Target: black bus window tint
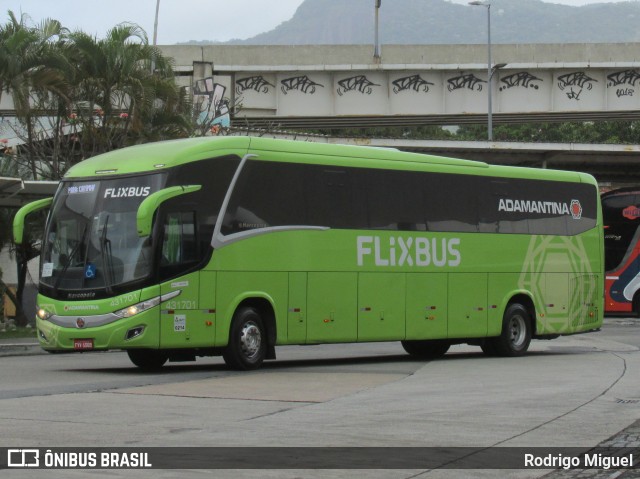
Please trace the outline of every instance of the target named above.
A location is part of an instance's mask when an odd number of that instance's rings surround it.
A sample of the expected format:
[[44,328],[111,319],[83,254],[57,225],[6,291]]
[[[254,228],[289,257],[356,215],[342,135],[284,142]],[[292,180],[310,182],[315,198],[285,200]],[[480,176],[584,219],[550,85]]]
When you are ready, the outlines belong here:
[[368,225],[366,210],[364,189],[365,175],[366,170],[354,168],[325,167],[307,166],[306,171],[306,191],[308,220],[311,225],[324,226],[341,229],[365,229]]
[[167,186],[186,185],[203,185],[200,190],[171,199],[162,206],[165,211],[194,211],[196,215],[196,227],[198,235],[197,240],[199,244],[198,248],[202,255],[201,260],[205,260],[208,256],[213,235],[215,223],[231,181],[240,162],[240,158],[233,156],[203,160],[182,165],[172,170],[168,182]]
[[422,191],[420,185],[420,173],[399,171],[390,171],[369,169],[366,174],[366,187],[369,227],[373,229],[379,229],[413,231],[426,231],[426,226],[422,206]]
[[479,226],[479,231],[485,233],[499,233],[498,211],[499,199],[505,196],[501,189],[505,186],[505,181],[501,179],[482,178],[478,178],[479,185],[478,188],[478,204]]
[[423,186],[425,215],[428,231],[443,232],[478,232],[478,199],[480,193],[477,189],[478,185],[475,177],[466,175],[444,174],[425,175],[425,182]]
[[250,230],[270,227],[307,225],[304,186],[304,172],[301,165],[286,163],[262,161],[248,161],[244,167],[232,194],[221,230],[223,234],[230,234]]

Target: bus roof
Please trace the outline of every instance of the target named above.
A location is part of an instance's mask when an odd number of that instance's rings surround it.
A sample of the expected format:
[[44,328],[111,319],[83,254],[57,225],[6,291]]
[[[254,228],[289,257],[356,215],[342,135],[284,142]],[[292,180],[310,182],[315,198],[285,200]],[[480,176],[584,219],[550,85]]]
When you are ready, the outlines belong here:
[[627,195],[640,194],[640,186],[635,186],[633,187],[627,187],[608,191],[602,194],[601,196],[603,199],[614,196],[622,196]]
[[562,171],[498,166],[491,166],[483,162],[459,159],[401,151],[394,149],[297,141],[244,136],[232,137],[204,137],[166,141],[143,144],[116,150],[93,157],[75,165],[65,174],[65,179],[139,173],[160,170],[186,163],[218,156],[231,155],[243,156],[248,153],[253,153],[260,157],[260,151],[305,154],[331,158],[345,158],[345,166],[375,167],[375,163],[380,160],[410,164],[425,164],[454,167],[463,167],[472,169],[481,174],[493,174],[497,176],[510,176],[591,183],[595,184],[595,180],[588,174]]

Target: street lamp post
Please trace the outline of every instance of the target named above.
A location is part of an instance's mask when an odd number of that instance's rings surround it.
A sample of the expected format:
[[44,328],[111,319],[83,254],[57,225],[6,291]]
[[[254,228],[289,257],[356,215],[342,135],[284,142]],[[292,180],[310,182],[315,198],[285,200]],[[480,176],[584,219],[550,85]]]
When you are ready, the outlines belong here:
[[492,61],[491,25],[491,17],[490,10],[491,4],[488,2],[479,0],[469,1],[469,5],[478,6],[483,6],[487,8],[487,47],[488,53],[487,70],[488,80],[487,78],[488,88],[488,98],[487,117],[488,141],[493,141],[492,120],[492,78],[493,74]]
[[155,14],[154,28],[153,35],[153,46],[157,46],[157,39],[158,21],[160,2],[160,0],[157,0]]
[[375,27],[374,50],[374,60],[377,64],[380,62],[379,41],[379,10],[381,6],[381,0],[375,0],[374,7],[375,5],[375,24],[374,29]]
[[[160,0],[157,0],[155,14],[154,26],[153,37],[153,43],[154,51],[157,44],[158,17],[159,15]],[[152,57],[151,62],[151,74],[153,75],[155,71],[155,57]],[[155,52],[153,52],[153,55],[155,55]]]

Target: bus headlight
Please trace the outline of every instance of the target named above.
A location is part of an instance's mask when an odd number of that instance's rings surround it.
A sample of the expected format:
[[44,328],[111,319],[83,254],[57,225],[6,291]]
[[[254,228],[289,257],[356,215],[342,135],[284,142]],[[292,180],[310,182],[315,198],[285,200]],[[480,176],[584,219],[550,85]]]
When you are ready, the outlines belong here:
[[40,318],[42,320],[46,320],[50,318],[51,317],[53,313],[50,312],[42,308],[38,308],[37,313],[36,313],[39,319]]
[[160,304],[161,298],[160,296],[129,306],[120,310],[114,311],[116,312],[112,313],[120,318],[129,318],[154,307]]
[[162,302],[167,301],[181,294],[181,290],[177,290],[166,294],[144,301],[138,303],[116,311],[112,313],[120,318],[128,318],[150,309],[158,305]]

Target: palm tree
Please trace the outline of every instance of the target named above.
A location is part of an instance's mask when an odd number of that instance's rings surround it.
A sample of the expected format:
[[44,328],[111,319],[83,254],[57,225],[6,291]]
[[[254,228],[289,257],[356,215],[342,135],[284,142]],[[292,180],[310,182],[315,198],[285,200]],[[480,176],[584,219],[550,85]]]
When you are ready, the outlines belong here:
[[175,83],[171,62],[154,46],[149,45],[146,33],[136,25],[123,23],[110,30],[104,39],[99,40],[83,32],[74,32],[69,35],[71,58],[78,70],[75,86],[76,121],[82,124],[82,142],[83,156],[88,157],[104,151],[143,141],[148,135],[149,130],[159,118],[172,122],[180,119],[180,115],[170,115],[180,103],[180,92]]
[[3,92],[11,93],[17,117],[25,128],[27,141],[26,155],[33,179],[38,177],[36,158],[29,146],[33,144],[35,133],[34,125],[38,122],[34,106],[41,104],[41,99],[53,96],[60,99],[66,99],[68,85],[62,72],[69,66],[60,48],[63,37],[66,31],[57,20],[45,19],[37,28],[27,25],[28,16],[24,14],[18,19],[13,12],[9,11],[9,22],[5,25],[0,26],[0,99]]

